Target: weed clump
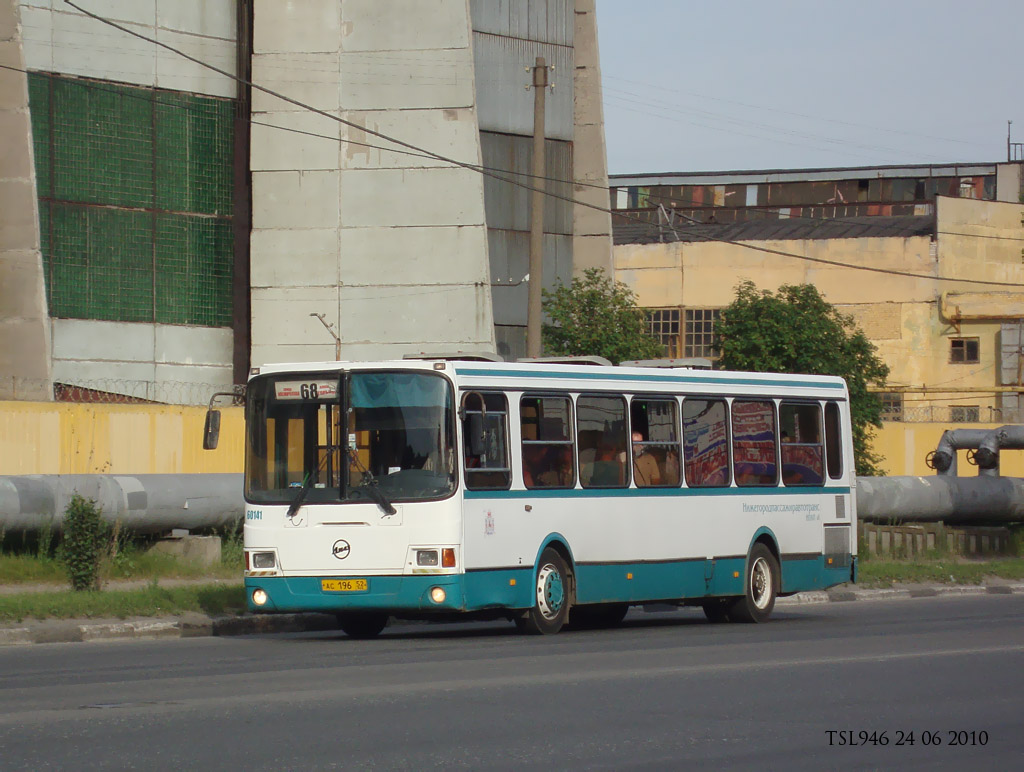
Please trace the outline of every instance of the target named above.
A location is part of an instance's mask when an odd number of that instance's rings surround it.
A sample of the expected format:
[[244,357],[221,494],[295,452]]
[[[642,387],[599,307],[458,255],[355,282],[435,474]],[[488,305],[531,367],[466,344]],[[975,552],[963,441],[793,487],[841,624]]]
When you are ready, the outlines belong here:
[[65,568],[70,584],[75,591],[94,590],[99,589],[99,581],[100,562],[106,547],[106,526],[101,516],[101,510],[93,499],[86,499],[75,492],[64,513],[63,536],[58,552],[58,558]]

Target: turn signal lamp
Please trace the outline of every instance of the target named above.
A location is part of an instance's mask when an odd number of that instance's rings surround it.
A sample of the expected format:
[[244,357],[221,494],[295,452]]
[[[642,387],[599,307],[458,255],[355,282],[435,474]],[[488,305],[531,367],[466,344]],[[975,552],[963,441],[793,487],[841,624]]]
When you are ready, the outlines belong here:
[[442,551],[442,567],[447,568],[454,568],[456,564],[455,557],[455,550],[452,548],[444,548]]

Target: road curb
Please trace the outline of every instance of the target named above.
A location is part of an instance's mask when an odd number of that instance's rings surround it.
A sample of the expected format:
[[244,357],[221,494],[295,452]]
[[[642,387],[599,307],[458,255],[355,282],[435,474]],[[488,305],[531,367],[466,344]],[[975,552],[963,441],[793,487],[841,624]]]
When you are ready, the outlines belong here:
[[[321,613],[227,616],[213,617],[198,613],[188,613],[179,617],[92,621],[74,620],[51,620],[23,623],[16,627],[0,627],[0,647],[17,646],[45,643],[99,642],[164,639],[168,638],[219,637],[323,631],[339,629],[334,615]],[[835,588],[825,591],[806,592],[778,599],[777,606],[796,606],[837,602],[893,600],[928,597],[998,594],[1024,594],[1024,583],[992,585],[924,585],[901,588],[871,589]]]

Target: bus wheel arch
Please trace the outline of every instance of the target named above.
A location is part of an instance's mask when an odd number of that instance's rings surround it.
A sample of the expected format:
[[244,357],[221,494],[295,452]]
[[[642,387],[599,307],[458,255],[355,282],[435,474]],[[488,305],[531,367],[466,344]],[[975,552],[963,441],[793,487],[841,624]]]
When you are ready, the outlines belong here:
[[758,623],[768,621],[781,588],[781,572],[777,549],[769,538],[761,537],[755,541],[745,562],[744,583],[744,594],[731,602],[727,612],[730,620],[735,622]]
[[531,634],[556,634],[567,623],[570,610],[575,599],[574,570],[566,547],[557,542],[549,542],[543,549],[537,561],[533,577],[533,601],[532,606],[515,618],[516,625],[520,632]]

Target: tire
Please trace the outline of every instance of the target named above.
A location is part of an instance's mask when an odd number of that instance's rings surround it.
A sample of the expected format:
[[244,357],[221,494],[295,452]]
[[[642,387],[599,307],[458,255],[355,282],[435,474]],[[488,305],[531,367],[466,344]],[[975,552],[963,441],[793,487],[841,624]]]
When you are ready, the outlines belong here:
[[746,564],[745,595],[733,600],[728,609],[729,619],[734,622],[759,623],[767,621],[773,609],[780,587],[781,576],[778,562],[766,546],[759,542],[753,546]]
[[516,627],[523,633],[541,635],[555,634],[567,623],[572,602],[571,575],[561,555],[553,549],[547,548],[542,552],[535,577],[535,605],[516,619]]
[[729,621],[729,608],[734,601],[729,599],[714,598],[703,601],[702,608],[706,617],[709,622],[714,624],[723,623]]
[[349,637],[355,639],[369,639],[374,638],[381,633],[388,623],[388,614],[373,612],[357,612],[337,615],[340,629]]
[[571,607],[569,618],[569,624],[573,630],[600,629],[615,627],[621,623],[628,612],[629,607],[626,603],[616,604],[597,604]]

